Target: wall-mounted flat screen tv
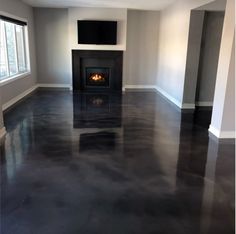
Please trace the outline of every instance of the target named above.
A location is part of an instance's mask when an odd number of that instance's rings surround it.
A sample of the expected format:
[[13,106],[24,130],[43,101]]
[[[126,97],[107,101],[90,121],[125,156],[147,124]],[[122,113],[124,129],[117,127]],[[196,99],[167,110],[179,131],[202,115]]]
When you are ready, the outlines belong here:
[[108,45],[116,45],[117,43],[117,21],[104,21],[84,20],[78,20],[78,43],[81,44],[87,44]]

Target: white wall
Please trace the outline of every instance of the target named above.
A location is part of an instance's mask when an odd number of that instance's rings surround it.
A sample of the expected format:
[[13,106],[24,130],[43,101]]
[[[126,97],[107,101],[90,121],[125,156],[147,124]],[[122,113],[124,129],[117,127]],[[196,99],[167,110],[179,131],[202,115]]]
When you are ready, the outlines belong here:
[[151,85],[155,86],[157,73],[156,62],[157,64],[157,54],[159,31],[159,11],[150,11],[128,10],[127,41],[127,48],[124,54],[124,82],[123,82],[125,86],[147,86]]
[[229,69],[228,80],[226,89],[226,93],[224,105],[224,111],[223,116],[222,127],[221,131],[224,132],[234,132],[235,134],[235,39],[231,55],[230,65]]
[[[127,20],[127,9],[119,9],[99,8],[69,8],[69,37],[70,49],[74,49],[97,50],[126,50],[126,42]],[[111,20],[118,21],[117,32],[117,45],[84,45],[78,44],[77,21],[79,20]]]
[[158,64],[157,68],[158,70],[156,83],[159,89],[161,89],[168,96],[172,98],[176,103],[183,104],[183,92],[184,88],[186,67],[187,55],[188,40],[190,20],[190,16],[191,10],[204,4],[211,2],[211,0],[201,0],[197,1],[193,0],[179,0],[167,8],[161,11],[160,24],[158,55]]
[[218,137],[226,138],[235,137],[235,88],[234,84],[235,80],[235,62],[234,64],[235,57],[234,53],[235,49],[235,45],[234,41],[235,37],[235,4],[234,0],[228,0],[227,2],[223,29],[221,46],[218,67],[214,99],[212,119],[210,129],[211,132]]
[[70,66],[70,55],[68,29],[68,10],[66,9],[34,8],[35,18],[35,22],[36,44],[37,60],[38,74],[38,83],[43,84],[70,84],[71,82],[70,69],[72,69]]
[[[185,83],[188,40],[191,10],[194,10],[204,4],[206,4],[213,1],[205,1],[201,0],[197,1],[191,0],[179,0],[161,12],[160,24],[158,58],[158,64],[157,87],[171,100],[181,107],[184,107],[183,98],[183,90]],[[228,0],[226,8],[220,52],[217,75],[213,107],[212,122],[209,130],[215,135],[222,138],[235,137],[235,119],[234,115],[235,107],[234,93],[235,91],[234,82],[235,76],[232,63],[233,65],[234,56],[231,56],[233,48],[233,40],[235,28],[235,5],[234,0]]]
[[0,0],[0,11],[6,12],[18,17],[20,17],[28,20],[29,40],[30,58],[31,70],[31,74],[28,76],[21,79],[16,80],[11,83],[4,85],[0,87],[0,91],[2,99],[2,103],[4,104],[6,103],[17,96],[21,94],[35,85],[36,81],[36,64],[35,51],[34,24],[33,11],[32,7],[29,6],[17,0]]

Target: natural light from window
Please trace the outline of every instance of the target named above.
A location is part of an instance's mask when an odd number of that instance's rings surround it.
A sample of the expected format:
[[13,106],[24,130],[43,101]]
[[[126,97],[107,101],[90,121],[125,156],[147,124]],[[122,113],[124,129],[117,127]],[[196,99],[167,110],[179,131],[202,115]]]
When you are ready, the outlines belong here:
[[8,79],[13,78],[19,75],[29,72],[28,59],[27,53],[26,36],[26,27],[28,26],[18,24],[16,23],[10,22],[0,19],[0,82]]

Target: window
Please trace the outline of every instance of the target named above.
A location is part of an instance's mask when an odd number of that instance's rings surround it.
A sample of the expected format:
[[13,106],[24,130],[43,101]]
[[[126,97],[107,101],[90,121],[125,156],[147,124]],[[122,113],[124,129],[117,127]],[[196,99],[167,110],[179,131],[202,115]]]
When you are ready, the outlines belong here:
[[6,17],[0,15],[0,82],[9,78],[29,72],[29,66],[27,49],[28,47],[26,37],[27,33],[27,26],[26,22],[24,22]]

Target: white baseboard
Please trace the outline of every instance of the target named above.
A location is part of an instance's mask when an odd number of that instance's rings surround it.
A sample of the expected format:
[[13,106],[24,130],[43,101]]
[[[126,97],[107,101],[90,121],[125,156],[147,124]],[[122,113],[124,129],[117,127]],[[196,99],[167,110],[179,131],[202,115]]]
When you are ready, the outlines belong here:
[[165,91],[161,88],[157,86],[156,85],[156,90],[162,95],[177,106],[178,107],[181,109],[195,109],[195,104],[189,103],[182,103],[180,102]]
[[183,103],[181,109],[195,109],[195,104],[187,103]]
[[213,106],[213,102],[196,102],[196,106],[205,107],[212,107]]
[[215,128],[211,125],[210,124],[209,132],[211,133],[218,138],[223,139],[234,139],[235,137],[235,131],[221,131]]
[[163,96],[173,103],[178,107],[181,109],[182,109],[182,104],[176,99],[170,95],[165,91],[161,88],[157,86],[155,86],[157,91]]
[[3,128],[0,129],[0,140],[4,138],[6,134],[6,130],[4,126]]
[[153,89],[157,91],[163,96],[173,103],[178,107],[181,109],[195,109],[195,104],[187,104],[189,103],[182,104],[176,99],[174,98],[165,91],[159,87],[155,85],[125,85],[122,89],[124,92],[127,89]]
[[32,92],[38,88],[42,87],[49,88],[63,88],[72,89],[72,86],[71,85],[63,84],[37,84],[35,85],[29,89],[25,91],[19,95],[7,102],[8,103],[3,104],[2,109],[4,111],[13,105],[17,102],[21,100],[23,98],[28,95]]
[[70,84],[48,84],[40,83],[36,85],[40,88],[64,88],[72,90],[72,85]]
[[122,89],[122,90],[125,89],[156,89],[156,86],[154,85],[125,85]]
[[31,93],[39,87],[36,85],[34,85],[34,86],[27,90],[22,93],[9,101],[7,103],[3,104],[2,109],[4,111],[13,105],[17,102],[21,100],[23,98]]

